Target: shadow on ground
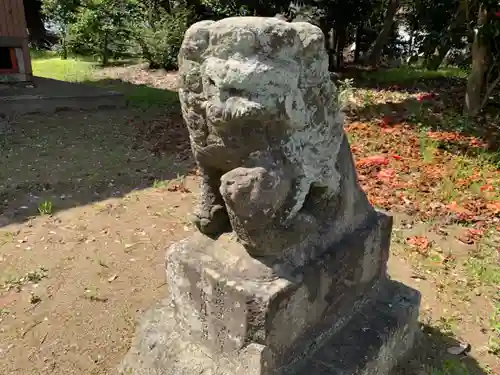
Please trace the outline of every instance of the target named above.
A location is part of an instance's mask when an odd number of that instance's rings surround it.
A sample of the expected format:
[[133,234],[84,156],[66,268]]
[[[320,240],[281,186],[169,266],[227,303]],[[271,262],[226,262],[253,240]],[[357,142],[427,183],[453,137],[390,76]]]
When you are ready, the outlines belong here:
[[112,60],[108,62],[105,66],[99,65],[96,67],[99,68],[117,67],[128,66],[140,63],[140,58],[134,57],[130,57],[128,58],[124,58],[116,60]]
[[134,190],[147,188],[166,180],[178,179],[189,173],[192,167],[187,132],[178,113],[156,108],[147,110],[132,107],[126,109],[87,111],[67,111],[49,115],[29,115],[10,119],[9,132],[0,135],[0,227],[13,223],[21,222],[41,212],[52,213],[77,206],[86,205],[112,197],[121,197]]
[[146,84],[135,84],[121,79],[103,78],[98,80],[84,81],[83,83],[100,87],[120,92],[128,99],[130,105],[146,109],[158,107],[169,113],[180,113],[180,106],[177,92],[166,89],[152,87]]
[[457,348],[462,344],[453,337],[445,333],[434,327],[423,324],[421,334],[410,357],[393,372],[393,375],[488,375],[487,370],[482,368],[474,357],[466,353],[459,355],[453,355],[448,353],[448,348]]

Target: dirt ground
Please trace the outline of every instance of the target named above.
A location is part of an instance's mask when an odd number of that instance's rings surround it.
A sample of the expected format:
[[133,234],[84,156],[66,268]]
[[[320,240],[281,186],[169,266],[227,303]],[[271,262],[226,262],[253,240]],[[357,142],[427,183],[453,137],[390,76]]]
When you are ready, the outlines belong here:
[[[160,111],[126,109],[95,112],[63,112],[49,116],[35,115],[12,119],[12,132],[0,139],[0,340],[0,374],[17,375],[53,374],[78,375],[111,374],[128,349],[134,331],[136,318],[146,309],[165,295],[164,256],[166,247],[172,242],[187,236],[192,229],[186,218],[193,205],[197,188],[197,178],[186,146],[187,138],[182,126]],[[497,233],[467,245],[457,239],[461,227],[441,226],[437,231],[434,223],[416,223],[409,216],[397,214],[389,269],[392,277],[420,290],[423,296],[421,319],[423,338],[414,356],[398,370],[398,374],[433,375],[500,374],[500,358],[491,348],[493,303],[500,297],[500,286],[476,281],[464,266],[470,253],[484,252],[482,245],[495,252],[500,242]],[[160,152],[138,136],[138,126],[168,123],[169,132],[161,135],[170,139],[170,150]],[[431,240],[424,257],[408,245],[408,238],[418,238],[424,234]],[[453,355],[446,352],[461,343],[472,346],[469,355]]]
[[[13,121],[14,134],[8,135],[2,153],[0,173],[2,206],[0,219],[0,308],[0,374],[108,374],[127,349],[138,312],[165,295],[163,259],[165,250],[169,243],[185,236],[188,229],[185,218],[192,204],[193,196],[186,192],[170,192],[185,178],[187,187],[196,186],[190,174],[191,163],[168,155],[158,158],[137,142],[132,124],[136,117],[148,115],[131,111],[105,111],[96,113],[61,113],[49,117],[39,116],[24,117]],[[161,121],[160,115],[150,121]]]

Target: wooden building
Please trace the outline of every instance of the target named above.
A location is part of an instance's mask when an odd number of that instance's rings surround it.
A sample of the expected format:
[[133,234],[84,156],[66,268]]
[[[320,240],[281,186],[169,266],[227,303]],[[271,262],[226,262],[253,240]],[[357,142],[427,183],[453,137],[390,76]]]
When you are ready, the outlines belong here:
[[24,9],[23,0],[0,0],[0,82],[23,81],[30,81],[32,78],[32,70],[28,42],[28,34]]

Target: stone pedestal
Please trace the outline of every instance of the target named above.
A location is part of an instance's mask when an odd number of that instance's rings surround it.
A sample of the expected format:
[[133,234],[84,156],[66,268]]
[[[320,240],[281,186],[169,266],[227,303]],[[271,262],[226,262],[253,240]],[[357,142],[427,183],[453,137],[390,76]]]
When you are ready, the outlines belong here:
[[131,349],[121,366],[121,373],[139,375],[293,375],[312,374],[317,375],[386,374],[406,353],[411,346],[417,329],[418,308],[420,301],[419,293],[386,278],[386,270],[392,222],[389,216],[374,211],[361,227],[314,258],[304,266],[291,266],[278,257],[253,258],[230,234],[224,235],[215,240],[199,233],[172,246],[167,252],[167,281],[170,293],[169,298],[144,316]]

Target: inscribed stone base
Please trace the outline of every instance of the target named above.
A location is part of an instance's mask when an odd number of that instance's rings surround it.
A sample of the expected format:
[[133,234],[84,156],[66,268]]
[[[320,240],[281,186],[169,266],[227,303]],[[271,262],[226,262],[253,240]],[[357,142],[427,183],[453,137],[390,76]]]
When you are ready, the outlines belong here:
[[[380,287],[380,293],[377,299],[368,304],[351,319],[349,323],[306,360],[296,363],[295,368],[281,374],[295,375],[387,375],[396,364],[407,355],[412,346],[418,330],[417,320],[420,295],[416,291],[396,282],[387,280]],[[168,300],[146,312],[142,318],[130,351],[121,365],[120,373],[132,375],[251,375],[274,374],[264,367],[263,363],[268,355],[265,346],[253,343],[241,350],[237,358],[213,357],[204,346],[193,341],[187,332],[181,332],[176,324],[174,307],[170,305]]]
[[305,266],[293,268],[286,266],[286,259],[250,257],[243,247],[228,234],[215,240],[199,234],[173,245],[167,253],[167,281],[170,291],[168,303],[149,312],[142,323],[131,350],[122,365],[123,374],[146,375],[189,375],[193,374],[216,375],[278,375],[301,374],[302,369],[315,368],[325,374],[385,374],[410,347],[416,327],[419,302],[419,294],[389,281],[385,278],[392,218],[377,212],[364,226],[314,259]]

